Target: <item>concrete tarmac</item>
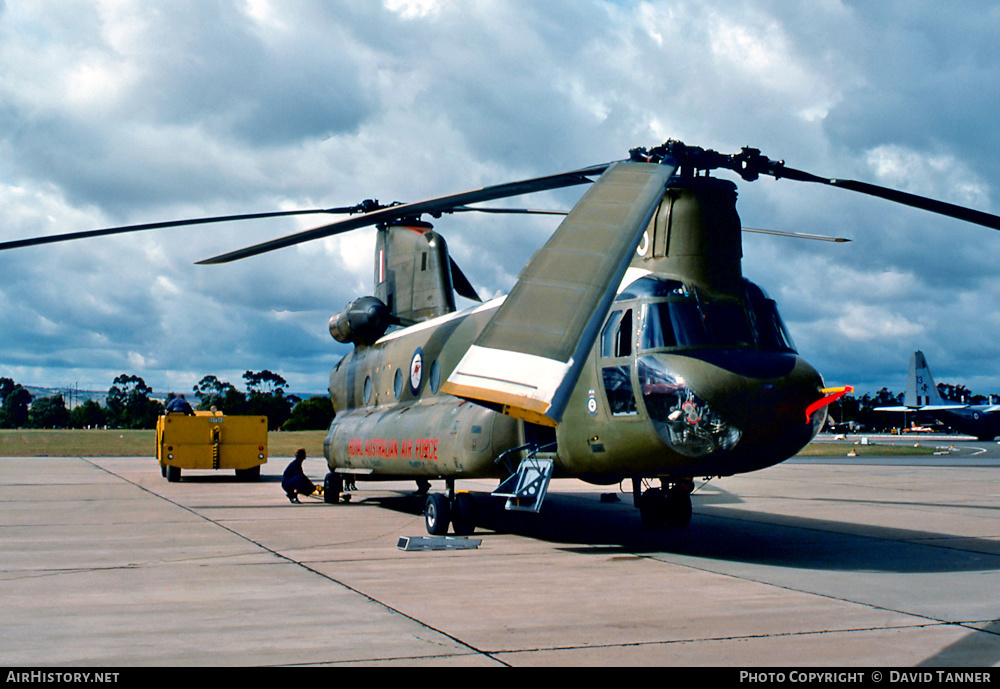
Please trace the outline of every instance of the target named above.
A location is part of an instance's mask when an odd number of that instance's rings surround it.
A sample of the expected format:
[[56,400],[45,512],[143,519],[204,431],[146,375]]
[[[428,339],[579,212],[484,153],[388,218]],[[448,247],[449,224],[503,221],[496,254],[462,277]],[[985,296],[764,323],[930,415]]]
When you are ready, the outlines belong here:
[[[420,499],[409,495],[412,483],[360,484],[351,504],[288,503],[279,485],[286,459],[271,459],[258,483],[236,483],[229,473],[187,472],[180,483],[167,483],[152,458],[0,458],[0,665],[29,667],[352,665],[379,666],[735,666],[825,667],[1000,666],[1000,467],[901,464],[861,465],[838,459],[791,462],[748,475],[697,484],[692,524],[682,531],[643,531],[629,493],[567,480],[553,481],[542,515],[504,513],[500,501],[478,498],[478,549],[408,552],[396,548],[401,536],[425,536]],[[318,480],[326,471],[321,459],[310,458],[305,469]],[[464,482],[459,489],[489,492],[496,482]],[[601,494],[613,493],[618,502],[602,502]]]

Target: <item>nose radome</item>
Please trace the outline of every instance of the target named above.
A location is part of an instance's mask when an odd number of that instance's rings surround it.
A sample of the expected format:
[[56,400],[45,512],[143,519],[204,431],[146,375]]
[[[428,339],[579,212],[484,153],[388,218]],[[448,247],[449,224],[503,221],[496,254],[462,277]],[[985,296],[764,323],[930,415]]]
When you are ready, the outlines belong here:
[[673,450],[689,457],[729,457],[735,467],[746,464],[767,466],[787,458],[805,446],[820,428],[825,416],[818,407],[807,418],[807,410],[823,398],[823,381],[817,371],[800,357],[789,353],[740,352],[728,355],[722,352],[702,353],[696,356],[654,355],[640,357],[638,364],[642,395],[650,420],[663,441]]

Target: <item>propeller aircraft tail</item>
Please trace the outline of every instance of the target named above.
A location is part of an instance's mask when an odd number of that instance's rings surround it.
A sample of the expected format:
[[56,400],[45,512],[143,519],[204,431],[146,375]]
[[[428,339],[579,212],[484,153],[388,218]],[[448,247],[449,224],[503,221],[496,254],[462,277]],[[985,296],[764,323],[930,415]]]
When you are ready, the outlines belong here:
[[937,388],[923,352],[917,350],[911,356],[904,399],[904,405],[908,407],[943,406],[944,402]]

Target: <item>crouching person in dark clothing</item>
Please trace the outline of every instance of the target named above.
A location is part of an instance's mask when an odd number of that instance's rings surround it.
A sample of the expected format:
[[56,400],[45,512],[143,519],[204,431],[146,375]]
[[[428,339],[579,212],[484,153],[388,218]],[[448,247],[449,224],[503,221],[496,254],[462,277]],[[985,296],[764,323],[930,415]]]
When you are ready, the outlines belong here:
[[302,468],[302,464],[306,457],[306,453],[304,449],[298,449],[295,455],[295,458],[287,467],[284,472],[282,482],[282,487],[291,503],[299,503],[298,495],[310,495],[316,491],[316,487],[309,478],[305,476]]

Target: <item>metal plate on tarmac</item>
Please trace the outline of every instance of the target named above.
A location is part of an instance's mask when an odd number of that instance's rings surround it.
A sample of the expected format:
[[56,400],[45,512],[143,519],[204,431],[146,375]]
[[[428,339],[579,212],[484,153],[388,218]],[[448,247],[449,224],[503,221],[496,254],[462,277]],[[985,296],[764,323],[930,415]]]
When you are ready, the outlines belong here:
[[430,536],[404,537],[399,538],[397,549],[408,551],[474,549],[478,548],[482,541],[481,539],[472,539],[465,537]]

